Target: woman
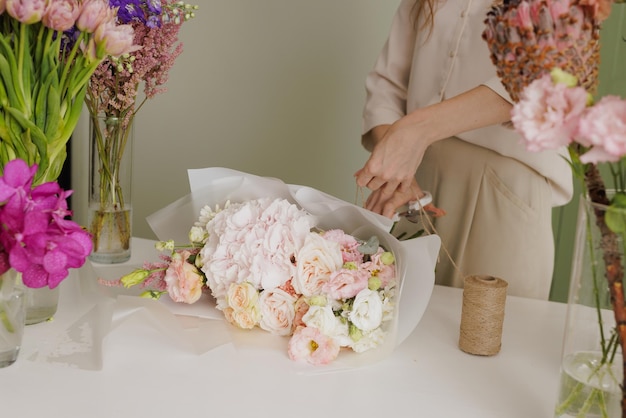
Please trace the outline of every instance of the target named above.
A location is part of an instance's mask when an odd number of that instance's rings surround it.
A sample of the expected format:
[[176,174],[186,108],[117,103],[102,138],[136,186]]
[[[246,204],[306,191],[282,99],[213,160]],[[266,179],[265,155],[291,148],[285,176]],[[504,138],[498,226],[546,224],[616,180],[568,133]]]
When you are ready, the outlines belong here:
[[420,197],[422,188],[431,192],[437,205],[446,211],[447,215],[433,220],[436,231],[454,262],[442,253],[436,272],[436,283],[461,287],[466,275],[489,275],[505,279],[509,284],[508,294],[545,299],[549,297],[554,261],[554,242],[551,223],[552,207],[568,203],[572,194],[571,171],[565,157],[567,151],[528,153],[517,134],[505,125],[510,120],[511,100],[496,74],[481,32],[492,0],[402,0],[393,21],[389,37],[366,83],[367,97],[365,105],[362,144],[373,153],[364,166],[355,174],[358,185],[372,190],[365,208],[390,217],[403,205]]

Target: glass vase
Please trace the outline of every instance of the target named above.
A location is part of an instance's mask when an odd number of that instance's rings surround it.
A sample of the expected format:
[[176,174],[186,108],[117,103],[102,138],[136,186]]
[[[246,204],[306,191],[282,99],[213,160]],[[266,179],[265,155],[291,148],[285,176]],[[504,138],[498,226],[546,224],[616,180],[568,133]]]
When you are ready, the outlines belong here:
[[131,189],[132,172],[133,120],[107,116],[91,116],[91,127],[89,183],[88,227],[93,239],[93,250],[90,256],[90,260],[97,263],[109,264],[126,262],[130,257],[131,252],[132,220]]
[[623,217],[626,221],[626,212],[591,202],[586,197],[581,197],[579,207],[565,330],[562,351],[561,373],[558,399],[555,411],[555,417],[600,418],[615,418],[622,417],[621,401],[622,395],[620,385],[623,379],[622,358],[606,273],[605,256],[612,257],[612,261],[623,265],[624,257],[623,234],[613,232],[606,228],[607,212],[613,211],[608,217]]
[[20,283],[17,272],[13,269],[10,269],[0,276],[0,368],[9,366],[17,360],[22,341],[25,322],[25,301],[23,289]]

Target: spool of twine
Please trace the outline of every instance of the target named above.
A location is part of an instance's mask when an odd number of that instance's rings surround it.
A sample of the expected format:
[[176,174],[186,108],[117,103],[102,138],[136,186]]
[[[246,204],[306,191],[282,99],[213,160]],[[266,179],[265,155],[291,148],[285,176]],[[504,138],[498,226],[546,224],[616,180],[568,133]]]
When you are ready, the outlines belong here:
[[507,288],[508,284],[505,280],[489,276],[467,276],[464,281],[463,300],[460,330],[459,347],[464,352],[475,355],[490,356],[497,354],[500,350]]

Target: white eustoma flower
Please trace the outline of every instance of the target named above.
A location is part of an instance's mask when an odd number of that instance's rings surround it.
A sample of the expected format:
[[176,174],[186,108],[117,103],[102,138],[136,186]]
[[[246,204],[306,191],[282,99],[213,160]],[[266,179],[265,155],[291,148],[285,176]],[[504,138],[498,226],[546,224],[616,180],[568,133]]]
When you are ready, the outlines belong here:
[[379,327],[382,321],[383,313],[383,304],[378,293],[367,288],[357,294],[353,303],[352,309],[347,318],[358,328],[362,331],[365,332],[371,331]]

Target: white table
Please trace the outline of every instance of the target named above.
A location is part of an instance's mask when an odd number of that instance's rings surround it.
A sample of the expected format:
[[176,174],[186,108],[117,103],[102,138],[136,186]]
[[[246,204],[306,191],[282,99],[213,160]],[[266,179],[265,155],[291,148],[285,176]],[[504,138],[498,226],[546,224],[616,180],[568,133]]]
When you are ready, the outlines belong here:
[[[277,350],[250,350],[227,344],[201,355],[193,354],[171,341],[165,342],[157,329],[131,319],[108,334],[103,343],[103,365],[101,371],[83,370],[30,360],[30,355],[42,341],[49,337],[52,329],[59,329],[76,320],[72,301],[66,298],[66,288],[62,287],[60,308],[53,322],[27,326],[23,348],[17,363],[0,370],[0,417],[120,418],[163,417],[325,417],[532,418],[552,417],[559,380],[559,363],[566,308],[565,304],[512,297],[507,298],[501,353],[492,357],[480,357],[467,354],[458,349],[462,290],[436,286],[426,313],[414,332],[390,357],[368,367],[328,374],[303,374],[296,372],[284,352]],[[78,273],[66,281],[77,279]]]

